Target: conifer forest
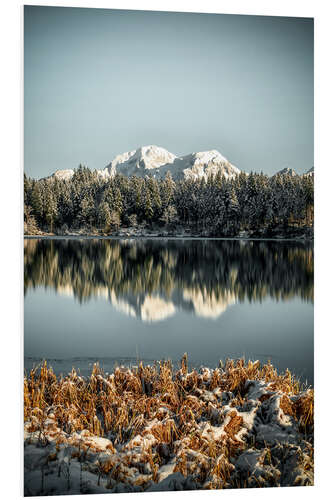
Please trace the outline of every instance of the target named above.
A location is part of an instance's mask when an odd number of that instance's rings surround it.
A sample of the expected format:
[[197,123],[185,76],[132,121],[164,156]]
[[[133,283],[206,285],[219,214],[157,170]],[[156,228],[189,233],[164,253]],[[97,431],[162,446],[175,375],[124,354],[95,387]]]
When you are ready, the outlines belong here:
[[107,180],[100,177],[97,172],[81,165],[75,171],[71,179],[46,178],[37,180],[24,176],[24,226],[25,234],[88,234],[117,235],[120,230],[158,231],[161,235],[185,232],[184,234],[213,237],[236,237],[243,231],[247,232],[252,236],[262,236],[312,234],[314,214],[314,176],[277,175],[270,177],[262,173],[241,173],[234,178],[227,179],[219,173],[206,179],[187,179],[174,182],[169,171],[163,180],[150,177],[141,178],[136,176],[127,177],[119,173]]

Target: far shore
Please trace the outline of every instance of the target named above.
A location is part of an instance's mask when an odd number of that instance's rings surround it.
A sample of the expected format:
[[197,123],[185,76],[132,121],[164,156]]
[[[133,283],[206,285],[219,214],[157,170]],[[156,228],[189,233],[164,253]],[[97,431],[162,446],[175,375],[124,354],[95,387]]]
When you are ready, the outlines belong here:
[[169,235],[163,236],[151,234],[133,235],[124,235],[120,234],[116,235],[102,235],[80,234],[56,235],[45,234],[35,235],[29,235],[25,234],[23,239],[44,239],[48,240],[75,239],[81,240],[82,239],[99,239],[103,240],[136,239],[140,240],[143,239],[170,240],[201,240],[244,241],[286,241],[313,242],[313,237],[304,236],[292,237],[277,237],[273,238],[263,237],[216,237],[184,235]]

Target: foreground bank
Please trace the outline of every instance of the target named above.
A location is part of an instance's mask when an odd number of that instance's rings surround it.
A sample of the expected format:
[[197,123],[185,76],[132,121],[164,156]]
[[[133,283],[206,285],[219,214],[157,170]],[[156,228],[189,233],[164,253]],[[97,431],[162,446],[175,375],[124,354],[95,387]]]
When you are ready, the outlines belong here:
[[300,389],[298,381],[287,371],[280,376],[271,364],[261,366],[259,362],[228,361],[214,370],[206,368],[189,372],[186,354],[177,370],[166,360],[146,366],[116,368],[112,374],[103,373],[99,366],[95,365],[89,378],[82,377],[73,370],[67,377],[57,377],[46,364],[27,375],[24,382],[24,457],[24,474],[25,496],[41,495],[203,489],[313,485],[313,389]]

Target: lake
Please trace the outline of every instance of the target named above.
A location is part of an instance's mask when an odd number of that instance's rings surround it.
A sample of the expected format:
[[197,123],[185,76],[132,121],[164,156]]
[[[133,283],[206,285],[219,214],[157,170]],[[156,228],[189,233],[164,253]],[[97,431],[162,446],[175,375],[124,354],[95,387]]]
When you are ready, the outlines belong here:
[[288,368],[303,381],[313,385],[313,245],[307,242],[176,239],[122,239],[24,239],[24,290],[25,296],[24,319],[24,352],[26,370],[42,359],[48,359],[56,372],[68,372],[74,364],[84,375],[89,372],[94,361],[98,360],[110,372],[115,363],[136,364],[138,359],[146,362],[167,358],[178,361],[186,351],[191,365],[216,367],[220,359],[243,357],[263,361],[270,360],[280,371]]

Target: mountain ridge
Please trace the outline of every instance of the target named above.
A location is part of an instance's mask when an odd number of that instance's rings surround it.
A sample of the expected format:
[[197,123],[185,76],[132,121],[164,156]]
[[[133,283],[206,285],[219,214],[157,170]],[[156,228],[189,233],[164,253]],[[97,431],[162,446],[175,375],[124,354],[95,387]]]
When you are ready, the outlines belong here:
[[273,175],[273,177],[278,176],[282,176],[289,175],[293,177],[296,177],[298,175],[295,170],[289,167],[286,167],[284,168]]
[[[101,170],[96,170],[97,174],[104,180],[114,177],[117,173],[122,174],[128,177],[132,176],[143,177],[152,177],[156,179],[163,179],[169,171],[174,181],[186,179],[207,179],[211,175],[216,175],[219,173],[227,179],[231,179],[242,173],[248,174],[235,166],[217,150],[213,149],[208,151],[194,152],[178,157],[164,148],[156,145],[142,146],[134,150],[119,154]],[[314,176],[314,166],[302,174],[297,174],[291,167],[286,167],[272,175],[272,177],[279,176],[290,175],[294,177],[299,175],[304,176]],[[52,179],[67,180],[71,179],[74,174],[74,169],[66,169],[62,170],[58,170],[45,179]]]
[[[207,179],[210,174],[216,175],[219,172],[228,179],[233,178],[241,173],[240,169],[233,165],[217,150],[212,150],[200,152],[195,152],[179,157],[159,146],[152,145],[148,145],[117,155],[103,170],[96,170],[99,176],[106,180],[113,177],[118,173],[122,174],[126,176],[151,177],[158,179],[164,178],[169,170],[174,180],[178,180],[190,178],[194,179],[203,178]],[[66,170],[58,170],[48,177],[47,179],[69,180],[74,174],[74,170],[68,169]]]

